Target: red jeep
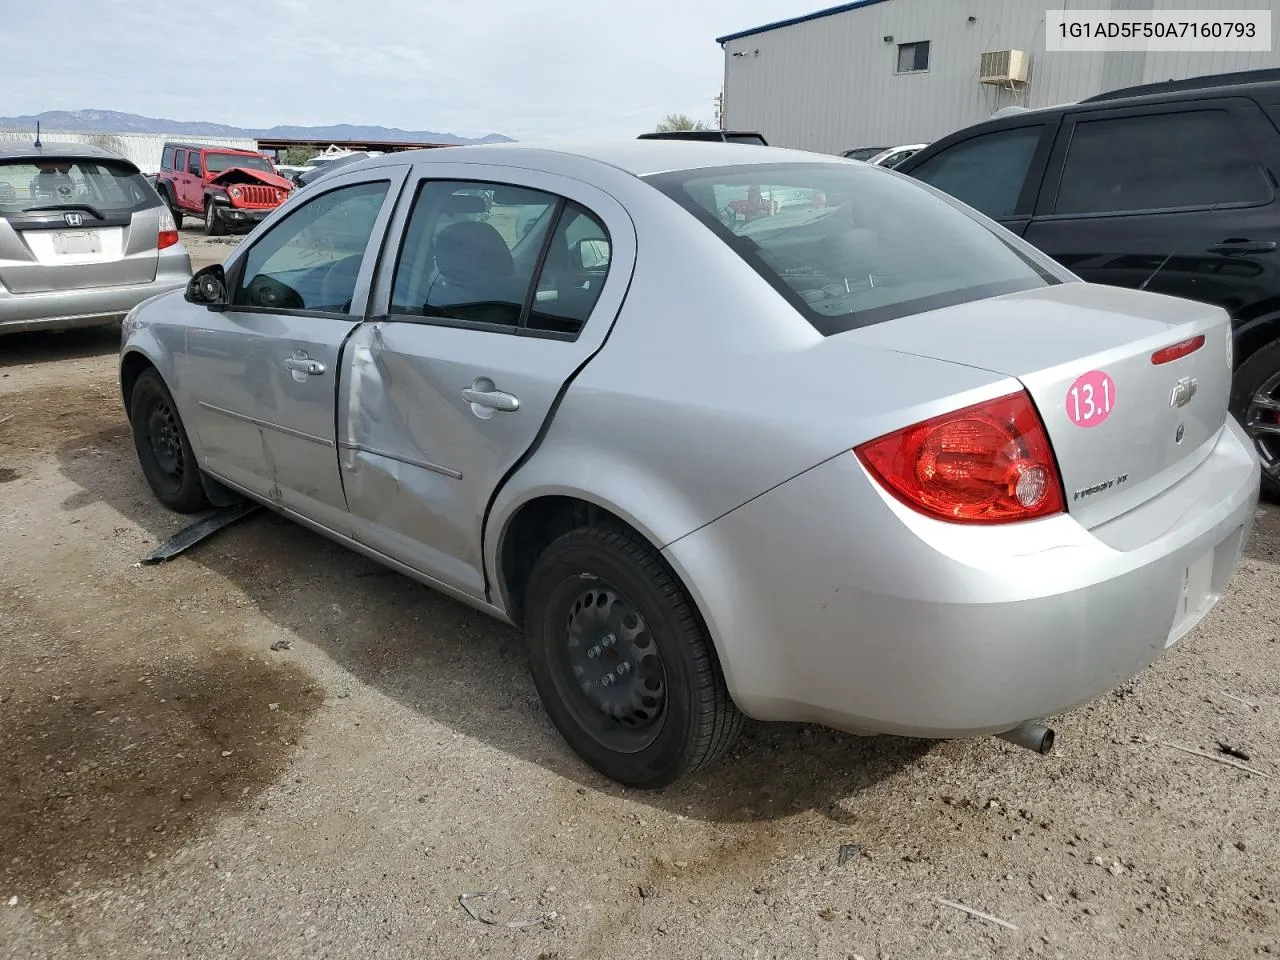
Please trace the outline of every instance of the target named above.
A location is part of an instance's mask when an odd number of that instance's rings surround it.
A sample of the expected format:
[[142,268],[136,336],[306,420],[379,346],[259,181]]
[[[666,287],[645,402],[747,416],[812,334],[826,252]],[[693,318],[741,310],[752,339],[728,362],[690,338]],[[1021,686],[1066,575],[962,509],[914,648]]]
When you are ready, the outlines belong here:
[[293,186],[288,179],[276,173],[270,161],[260,154],[245,150],[186,143],[167,143],[164,147],[156,187],[170,208],[176,224],[181,227],[184,214],[203,218],[205,234],[222,235],[230,228],[250,228],[286,200]]

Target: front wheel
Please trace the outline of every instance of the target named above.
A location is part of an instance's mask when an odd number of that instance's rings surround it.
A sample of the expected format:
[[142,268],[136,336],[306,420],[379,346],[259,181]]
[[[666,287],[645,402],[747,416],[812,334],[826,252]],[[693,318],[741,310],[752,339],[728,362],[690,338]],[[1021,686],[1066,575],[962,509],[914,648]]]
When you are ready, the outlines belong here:
[[221,236],[226,232],[226,228],[216,213],[216,206],[212,199],[206,201],[204,213],[204,231],[207,236]]
[[627,786],[658,789],[711,764],[729,748],[741,727],[742,717],[730,697],[710,638],[686,591],[658,552],[633,532],[602,525],[571,530],[550,544],[537,561],[529,579],[525,608],[525,631],[533,676],[544,706],[563,737],[585,761],[605,775]]
[[1280,340],[1262,348],[1247,359],[1235,372],[1231,400],[1231,410],[1254,442],[1262,464],[1262,481],[1264,493],[1280,500]]
[[153,369],[147,369],[136,379],[130,399],[130,417],[136,452],[146,480],[160,502],[169,509],[181,513],[193,513],[209,507],[197,462],[172,396],[158,373]]

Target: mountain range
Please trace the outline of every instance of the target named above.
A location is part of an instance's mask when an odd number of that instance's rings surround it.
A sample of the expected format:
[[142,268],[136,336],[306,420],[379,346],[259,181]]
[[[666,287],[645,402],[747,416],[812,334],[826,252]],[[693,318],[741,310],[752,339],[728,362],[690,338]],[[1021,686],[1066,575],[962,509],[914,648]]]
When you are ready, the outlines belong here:
[[267,129],[248,129],[218,123],[161,119],[114,111],[113,110],[48,111],[34,115],[0,118],[0,130],[16,130],[33,131],[38,120],[43,131],[78,133],[156,134],[187,137],[274,138],[319,141],[371,140],[458,145],[464,144],[510,142],[512,138],[494,132],[479,138],[465,138],[454,134],[429,131],[410,131],[373,125],[340,124],[325,126],[278,125]]

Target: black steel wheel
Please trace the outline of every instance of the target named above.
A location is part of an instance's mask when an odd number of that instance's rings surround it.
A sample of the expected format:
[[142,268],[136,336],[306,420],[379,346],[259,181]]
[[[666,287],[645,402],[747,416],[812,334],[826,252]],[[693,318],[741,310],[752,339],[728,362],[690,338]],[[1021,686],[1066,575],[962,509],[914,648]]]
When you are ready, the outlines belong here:
[[188,513],[205,509],[209,506],[193,451],[172,397],[160,376],[153,368],[143,372],[135,383],[130,400],[130,417],[136,452],[145,477],[156,496],[166,507],[177,512]]
[[1275,342],[1254,353],[1235,372],[1231,408],[1254,443],[1261,460],[1264,492],[1275,498],[1280,498],[1280,342]]
[[575,529],[552,542],[535,563],[525,595],[525,629],[534,680],[549,715],[568,743],[583,759],[605,775],[629,786],[657,789],[712,763],[730,746],[743,720],[729,696],[712,643],[686,591],[659,553],[633,531],[602,525]]

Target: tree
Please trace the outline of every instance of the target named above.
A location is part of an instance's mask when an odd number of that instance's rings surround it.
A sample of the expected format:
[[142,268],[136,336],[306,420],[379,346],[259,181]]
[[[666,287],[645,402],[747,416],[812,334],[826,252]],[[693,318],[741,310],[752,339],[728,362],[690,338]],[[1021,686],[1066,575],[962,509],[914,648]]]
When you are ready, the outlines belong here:
[[687,115],[679,113],[671,113],[658,123],[656,130],[661,133],[682,131],[705,130],[705,125],[700,121],[695,121]]
[[299,146],[293,146],[286,149],[282,162],[288,165],[299,166],[303,165],[316,155],[317,151],[311,147]]

